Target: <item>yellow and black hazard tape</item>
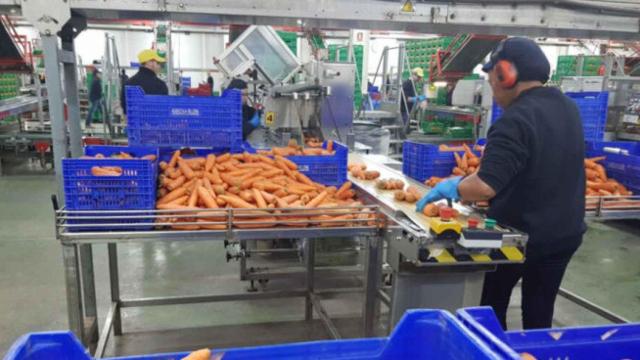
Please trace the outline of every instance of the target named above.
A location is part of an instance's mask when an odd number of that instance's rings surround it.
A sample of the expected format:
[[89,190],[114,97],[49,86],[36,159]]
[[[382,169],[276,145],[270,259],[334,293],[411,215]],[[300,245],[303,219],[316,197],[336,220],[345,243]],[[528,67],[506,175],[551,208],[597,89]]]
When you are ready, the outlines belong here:
[[422,249],[420,253],[420,259],[422,262],[447,264],[460,263],[488,263],[496,261],[506,261],[519,262],[524,260],[524,252],[522,248],[511,246],[506,246],[498,249],[493,249],[487,253],[477,253],[463,254],[454,252],[453,249],[441,249],[435,250],[431,253],[428,249]]

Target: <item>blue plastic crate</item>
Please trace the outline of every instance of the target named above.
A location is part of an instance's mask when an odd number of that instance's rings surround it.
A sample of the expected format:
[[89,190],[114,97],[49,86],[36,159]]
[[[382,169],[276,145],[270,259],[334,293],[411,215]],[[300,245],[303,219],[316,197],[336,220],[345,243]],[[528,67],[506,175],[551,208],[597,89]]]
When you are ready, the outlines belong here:
[[[62,167],[65,197],[65,207],[69,210],[141,210],[154,209],[156,196],[157,161],[138,159],[117,159],[109,158],[110,155],[125,152],[135,157],[140,157],[146,155],[158,155],[158,148],[117,146],[89,146],[85,148],[85,155],[94,156],[101,153],[106,159],[93,159],[73,158],[63,159]],[[116,166],[122,168],[122,175],[115,177],[93,176],[90,169],[95,166]],[[121,223],[124,221],[104,220],[69,220],[69,224],[96,223]],[[146,221],[134,220],[138,222],[151,222],[151,218]],[[74,228],[78,230],[90,230],[83,228]],[[85,215],[90,216],[91,212]]]
[[[286,158],[296,163],[299,171],[304,174],[314,181],[329,186],[339,186],[347,181],[348,148],[340,143],[334,141],[334,146],[335,153],[331,155],[305,156],[290,156]],[[326,149],[327,142],[324,142],[322,147]]]
[[[469,360],[474,359],[501,359],[498,353],[493,351],[482,340],[467,329],[448,312],[440,310],[408,310],[388,338],[335,340],[241,348],[216,350],[217,353],[224,352],[224,360],[272,359],[287,360],[317,359],[336,360],[368,360],[381,359],[385,360],[406,359],[418,360],[427,359]],[[30,333],[17,340],[6,355],[4,360],[42,360],[47,359],[70,360],[87,360],[92,359],[70,332],[49,333]],[[116,358],[120,360],[173,360],[183,358],[188,353],[173,353],[168,354],[144,355]]]
[[[347,181],[348,148],[346,146],[334,141],[334,147],[335,153],[331,155],[305,156],[289,156],[286,158],[296,163],[299,171],[314,181],[329,186],[339,186]],[[252,148],[248,143],[243,143],[243,149],[251,153],[255,153],[256,149]],[[325,150],[327,144],[326,140],[322,145]]]
[[[609,176],[617,180],[628,188],[636,195],[640,195],[640,144],[636,142],[630,142],[619,141],[615,142],[587,142],[585,148],[587,157],[606,156],[603,164]],[[629,155],[611,153],[604,151],[604,148],[615,148],[629,151]]]
[[242,144],[242,99],[241,92],[236,90],[225,91],[220,97],[205,97],[145,95],[140,87],[126,86],[127,104],[127,131],[129,144],[164,147],[217,147],[240,148]]
[[501,355],[505,359],[520,359],[520,353],[528,353],[539,359],[596,359],[603,360],[636,359],[640,358],[640,324],[630,324],[565,328],[518,331],[503,331],[491,307],[476,307],[458,310],[457,317],[464,325],[480,338],[495,352]]
[[403,144],[403,174],[413,178],[418,181],[423,182],[432,176],[436,176],[441,177],[450,175],[453,168],[456,166],[453,152],[440,152],[438,145],[430,144],[425,144],[412,141],[405,141]]
[[567,92],[566,95],[574,100],[579,110],[583,124],[585,141],[602,141],[606,124],[608,106],[607,108],[609,93],[607,92],[581,92],[577,93],[573,92]]

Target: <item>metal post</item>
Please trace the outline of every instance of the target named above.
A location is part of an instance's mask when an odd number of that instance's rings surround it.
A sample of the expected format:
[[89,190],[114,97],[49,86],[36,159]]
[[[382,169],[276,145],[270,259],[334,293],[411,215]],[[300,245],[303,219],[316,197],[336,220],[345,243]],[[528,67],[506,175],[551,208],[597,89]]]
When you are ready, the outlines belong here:
[[388,61],[389,47],[385,45],[383,52],[383,57],[382,62],[383,60],[382,69],[382,85],[381,87],[383,96],[386,100],[386,98],[388,91],[387,82],[388,72],[387,74],[388,68]]
[[310,239],[303,239],[304,245],[304,252],[306,267],[306,279],[307,295],[305,301],[305,320],[309,321],[313,319],[313,303],[312,294],[314,290],[314,273],[315,251],[315,242]]
[[365,286],[365,299],[363,311],[364,333],[365,338],[374,336],[376,320],[379,309],[379,303],[378,294],[380,287],[381,275],[382,245],[381,236],[376,236],[368,239],[367,254],[367,260],[365,268],[366,283]]
[[77,65],[73,40],[69,42],[62,42],[62,49],[71,52],[73,55],[73,61],[69,63],[63,63],[64,75],[64,87],[67,101],[69,132],[69,141],[72,157],[79,157],[83,155],[82,146],[82,132],[80,122],[81,121],[80,117],[77,74]]
[[86,318],[93,321],[91,331],[93,332],[88,338],[92,341],[97,341],[98,337],[98,327],[97,306],[95,286],[95,281],[92,250],[92,245],[88,244],[83,245],[79,245],[80,268],[81,272],[81,280],[83,293],[84,311]]
[[403,83],[402,75],[404,70],[404,57],[405,53],[404,48],[404,43],[399,43],[398,53],[397,76],[396,83],[398,94],[398,98],[397,102],[398,106],[398,120],[402,123],[402,116],[401,105],[404,101],[406,108],[407,112],[409,112],[408,104],[408,100],[403,95],[402,83]]
[[121,303],[119,283],[119,278],[117,249],[117,245],[114,243],[109,243],[108,246],[109,270],[110,278],[111,301],[116,304],[114,311],[113,325],[114,335],[122,335],[121,307]]
[[58,51],[58,37],[54,35],[43,35],[41,39],[44,53],[45,69],[48,98],[48,102],[51,125],[55,172],[58,185],[57,194],[59,199],[63,199],[62,159],[66,157],[68,153],[66,129],[64,118],[63,102],[63,98]]
[[78,250],[76,245],[70,245],[62,244],[65,277],[67,304],[67,309],[69,325],[69,329],[86,345],[84,333],[84,314],[83,310],[81,286],[78,257]]

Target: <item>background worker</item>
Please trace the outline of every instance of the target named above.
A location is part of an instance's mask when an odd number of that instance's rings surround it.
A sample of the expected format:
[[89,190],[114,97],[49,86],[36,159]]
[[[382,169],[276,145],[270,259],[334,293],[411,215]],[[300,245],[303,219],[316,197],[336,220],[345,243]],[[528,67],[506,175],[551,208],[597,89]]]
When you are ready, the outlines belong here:
[[422,68],[415,67],[411,72],[411,77],[403,82],[402,87],[401,113],[406,132],[408,132],[410,127],[409,114],[415,104],[426,100],[426,96],[422,95],[416,96],[415,86],[419,83],[421,83],[424,77],[424,73]]
[[89,91],[89,96],[90,106],[88,111],[86,120],[85,124],[85,128],[91,128],[93,119],[96,113],[102,110],[103,100],[102,88],[101,77],[101,73],[98,69],[94,69],[92,74],[93,74],[92,82]]
[[490,201],[488,216],[503,224],[523,231],[529,235],[525,264],[499,265],[495,272],[486,273],[481,304],[492,306],[502,325],[506,330],[506,314],[512,290],[522,278],[522,316],[524,329],[551,327],[555,300],[566,268],[572,256],[580,245],[586,228],[584,221],[585,205],[584,137],[580,116],[576,104],[556,88],[543,86],[549,79],[550,65],[543,52],[533,40],[522,38],[510,38],[500,43],[483,69],[488,75],[496,102],[504,109],[503,115],[490,128],[479,172],[465,178],[455,177],[443,181],[418,202],[417,210],[421,210],[427,203],[445,198],[460,199],[464,201]]
[[[140,63],[140,67],[137,73],[128,80],[125,85],[128,86],[137,86],[141,87],[146,95],[168,95],[168,88],[165,82],[160,79],[158,75],[162,69],[162,65],[166,60],[158,54],[156,50],[150,49],[145,49],[138,54],[138,62]],[[121,105],[125,114],[126,114],[126,100],[125,91],[123,91],[121,95]]]
[[[242,91],[242,115],[243,119],[242,124],[243,140],[246,140],[253,131],[260,126],[260,112],[249,104],[249,99],[248,82],[239,77],[237,77],[232,79],[226,89],[236,89]],[[257,72],[249,70],[244,74],[252,78],[257,76]]]

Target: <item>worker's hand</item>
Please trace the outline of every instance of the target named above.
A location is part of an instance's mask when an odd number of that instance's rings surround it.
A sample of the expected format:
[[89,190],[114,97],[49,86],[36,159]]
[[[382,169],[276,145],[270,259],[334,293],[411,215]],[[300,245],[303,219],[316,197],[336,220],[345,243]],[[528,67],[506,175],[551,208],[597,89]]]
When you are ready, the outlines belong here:
[[258,112],[256,111],[254,115],[250,120],[250,124],[255,128],[259,127],[260,125],[260,117]]
[[418,103],[426,100],[427,99],[425,95],[420,95],[416,97]]
[[425,206],[430,203],[443,199],[459,200],[458,186],[462,179],[463,178],[459,176],[446,179],[437,184],[434,188],[417,202],[416,207],[416,212],[422,212]]

